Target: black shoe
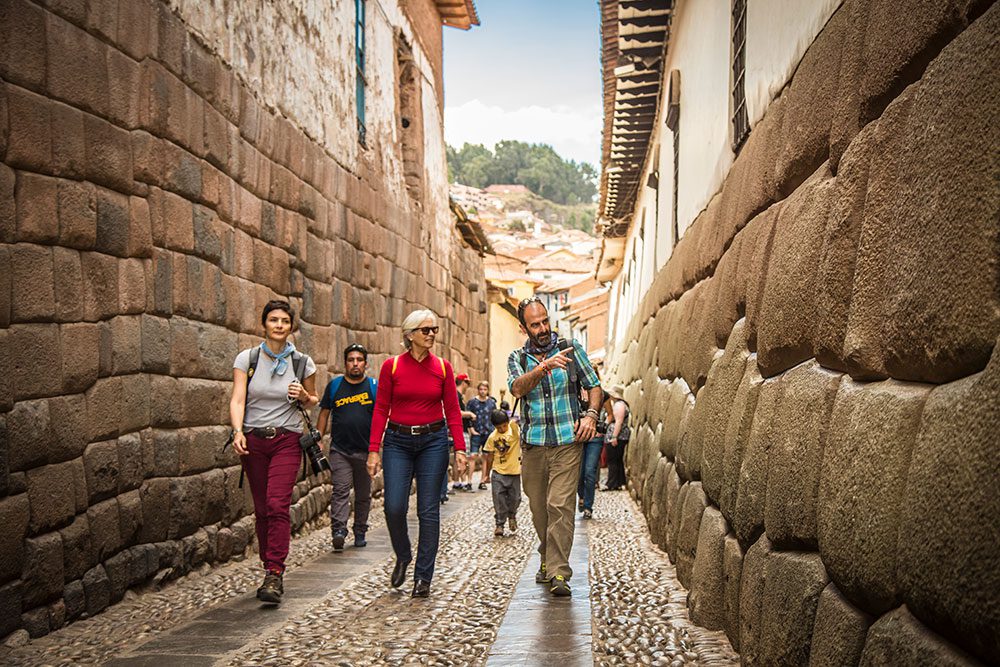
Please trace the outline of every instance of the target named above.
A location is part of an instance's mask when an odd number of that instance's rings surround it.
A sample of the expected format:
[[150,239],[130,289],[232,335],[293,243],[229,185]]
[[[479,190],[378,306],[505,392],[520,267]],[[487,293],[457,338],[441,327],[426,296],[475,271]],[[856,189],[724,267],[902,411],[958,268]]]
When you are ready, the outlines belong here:
[[429,581],[415,580],[411,597],[416,598],[425,598],[429,597],[430,587]]
[[265,576],[261,587],[257,590],[256,597],[262,602],[274,604],[280,604],[282,600],[283,588],[282,575],[274,572],[268,572]]
[[470,492],[472,491],[472,487],[471,483],[467,483],[463,487],[465,491]]
[[347,529],[338,529],[333,532],[332,539],[332,544],[334,552],[339,552],[343,551],[344,546],[347,535]]
[[354,537],[354,547],[358,548],[367,546],[366,537],[366,533],[362,532],[355,532]]
[[442,505],[448,502],[449,499],[447,495],[440,497],[440,504],[442,504]]
[[592,515],[592,510],[588,509],[584,509],[582,513],[582,518],[587,520],[592,519],[593,513]]
[[391,587],[398,588],[404,583],[408,566],[410,562],[409,560],[404,561],[397,559],[396,563],[391,576]]
[[485,490],[488,488],[487,487],[486,483],[482,482],[480,484],[479,482],[478,489],[481,490]]

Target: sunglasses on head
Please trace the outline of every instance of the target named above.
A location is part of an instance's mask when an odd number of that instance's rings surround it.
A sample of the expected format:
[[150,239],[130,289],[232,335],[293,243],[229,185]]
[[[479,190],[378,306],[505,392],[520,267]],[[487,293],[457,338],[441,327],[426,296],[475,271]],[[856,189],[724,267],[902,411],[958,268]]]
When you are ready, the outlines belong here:
[[433,334],[437,334],[439,331],[439,326],[430,326],[428,327],[419,327],[414,329],[413,331],[417,331],[421,332],[425,336]]

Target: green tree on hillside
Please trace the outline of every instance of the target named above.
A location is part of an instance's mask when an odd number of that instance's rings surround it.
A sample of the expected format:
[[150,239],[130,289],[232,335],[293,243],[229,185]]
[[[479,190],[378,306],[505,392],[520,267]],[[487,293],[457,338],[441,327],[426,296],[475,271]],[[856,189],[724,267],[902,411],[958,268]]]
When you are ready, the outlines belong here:
[[449,146],[446,151],[450,178],[452,182],[458,182],[475,187],[482,188],[495,184],[522,184],[539,196],[560,204],[574,204],[591,201],[596,193],[597,172],[591,165],[562,159],[551,146],[544,144],[529,144],[517,141],[507,140],[497,143],[493,152],[479,144],[465,144],[459,149]]

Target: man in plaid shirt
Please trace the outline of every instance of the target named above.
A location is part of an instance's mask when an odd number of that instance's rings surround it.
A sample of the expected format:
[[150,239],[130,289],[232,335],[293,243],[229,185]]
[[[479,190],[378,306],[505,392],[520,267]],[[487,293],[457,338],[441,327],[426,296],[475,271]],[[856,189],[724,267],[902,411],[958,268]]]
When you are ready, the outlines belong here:
[[[522,330],[528,337],[524,347],[513,351],[508,358],[508,384],[512,394],[522,400],[522,486],[528,498],[534,526],[540,540],[541,565],[536,577],[536,582],[549,584],[551,592],[556,595],[571,595],[568,581],[573,574],[568,562],[574,535],[575,500],[584,443],[594,437],[602,393],[597,375],[582,347],[575,341],[562,345],[550,326],[547,310],[538,297],[521,301],[517,310]],[[588,390],[588,407],[581,413],[578,384]]]

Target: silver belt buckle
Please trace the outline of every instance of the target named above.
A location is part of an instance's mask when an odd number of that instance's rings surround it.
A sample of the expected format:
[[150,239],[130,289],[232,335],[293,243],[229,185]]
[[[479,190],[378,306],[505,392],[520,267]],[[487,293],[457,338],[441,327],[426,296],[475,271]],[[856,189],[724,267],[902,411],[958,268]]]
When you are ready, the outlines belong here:
[[420,427],[418,426],[411,426],[410,429],[410,434],[411,436],[415,436],[420,434],[420,430],[419,432]]
[[276,427],[270,426],[268,427],[264,427],[264,437],[267,439],[273,439],[276,435]]

